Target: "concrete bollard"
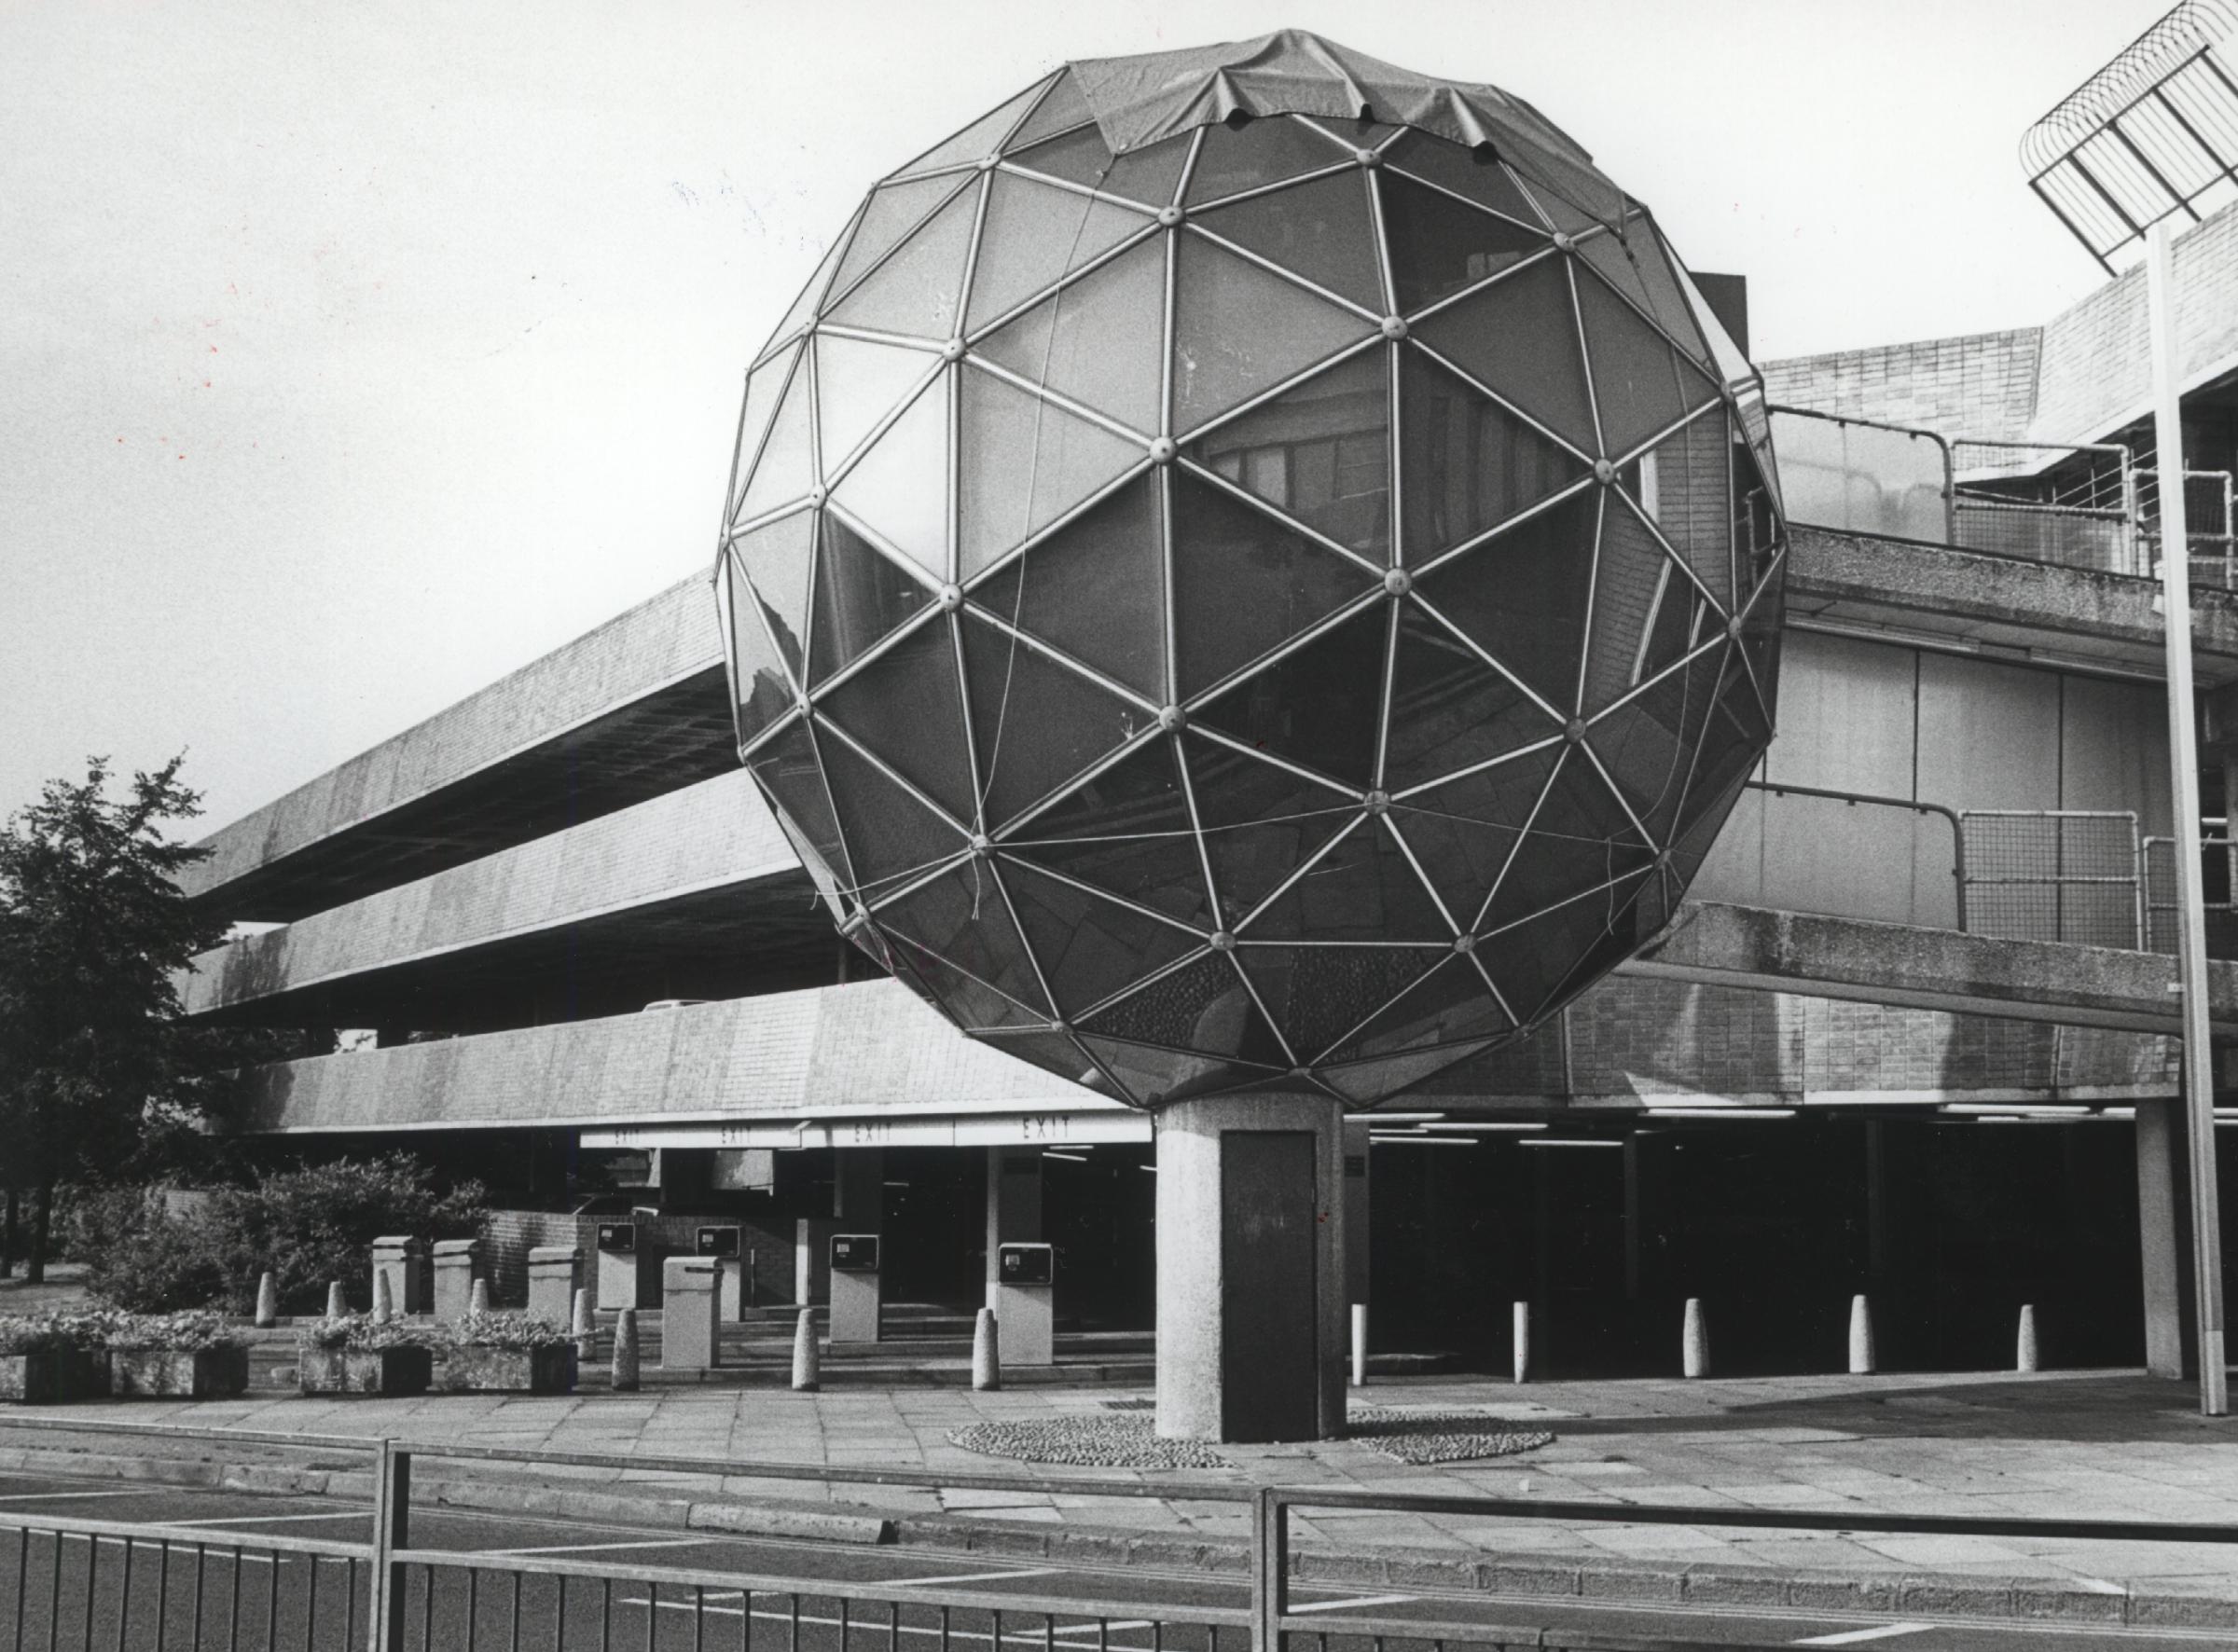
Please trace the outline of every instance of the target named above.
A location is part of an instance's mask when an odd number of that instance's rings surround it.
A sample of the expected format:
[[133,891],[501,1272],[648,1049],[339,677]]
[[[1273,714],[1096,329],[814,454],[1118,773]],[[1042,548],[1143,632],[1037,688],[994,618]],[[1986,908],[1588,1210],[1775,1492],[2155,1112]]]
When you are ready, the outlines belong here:
[[477,1278],[472,1282],[468,1301],[469,1314],[485,1315],[491,1312],[488,1279]]
[[338,1318],[348,1313],[344,1289],[341,1281],[330,1281],[327,1293],[325,1313],[328,1318]]
[[2039,1356],[2036,1317],[2033,1304],[2024,1304],[2020,1308],[2016,1352],[2016,1371],[2034,1374],[2039,1370]]
[[477,1240],[453,1240],[437,1241],[433,1247],[433,1293],[430,1307],[435,1317],[447,1323],[454,1323],[471,1311],[472,1287],[480,1281],[482,1273],[481,1249]]
[[576,1345],[579,1362],[587,1362],[595,1357],[595,1323],[587,1290],[579,1287],[573,1293],[572,1330]]
[[1353,1302],[1350,1306],[1350,1382],[1354,1387],[1365,1386],[1367,1370],[1368,1304]]
[[1691,1379],[1706,1378],[1710,1373],[1710,1355],[1707,1329],[1700,1298],[1690,1298],[1685,1301],[1682,1337],[1682,1366],[1684,1377]]
[[816,1333],[813,1308],[802,1307],[798,1313],[794,1348],[791,1384],[794,1391],[815,1392],[820,1387],[820,1353]]
[[371,1318],[376,1323],[387,1323],[394,1317],[394,1309],[389,1273],[385,1270],[374,1272],[372,1282]]
[[1528,1382],[1530,1371],[1530,1311],[1528,1301],[1515,1301],[1513,1305],[1513,1382],[1519,1384]]
[[612,1358],[611,1388],[616,1392],[636,1392],[640,1386],[639,1330],[637,1310],[623,1309],[617,1318]]
[[1868,1298],[1861,1293],[1853,1297],[1849,1330],[1849,1370],[1851,1374],[1872,1374],[1878,1370],[1872,1324]]
[[278,1316],[276,1284],[272,1273],[266,1271],[261,1274],[256,1294],[254,1324],[259,1328],[270,1328],[276,1325]]
[[972,1370],[972,1385],[974,1391],[987,1392],[1000,1390],[1001,1374],[997,1319],[992,1310],[983,1307],[977,1311],[974,1327]]

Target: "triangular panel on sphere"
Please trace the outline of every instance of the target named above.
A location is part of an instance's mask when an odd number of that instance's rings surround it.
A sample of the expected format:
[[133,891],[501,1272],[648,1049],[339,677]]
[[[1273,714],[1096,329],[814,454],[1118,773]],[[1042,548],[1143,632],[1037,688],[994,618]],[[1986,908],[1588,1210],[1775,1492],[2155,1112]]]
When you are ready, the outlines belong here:
[[1365,790],[1373,783],[1389,614],[1388,605],[1378,602],[1253,673],[1191,714],[1200,722],[1250,747],[1312,769],[1347,786]]
[[1577,702],[1579,660],[1584,645],[1597,519],[1604,503],[1596,491],[1585,491],[1545,510],[1422,576],[1415,585],[1418,596],[1558,711],[1570,711]]
[[1710,412],[1690,421],[1655,447],[1626,473],[1625,487],[1718,604],[1730,613],[1734,609],[1732,474],[1734,459],[1729,421],[1722,413]]
[[965,833],[855,751],[837,733],[820,727],[817,740],[831,797],[843,827],[856,882],[866,897],[875,899],[886,887],[956,854],[968,847]]
[[1378,561],[1388,561],[1391,537],[1388,443],[1390,420],[1388,355],[1382,349],[1360,352],[1190,442],[1185,451],[1189,459],[1252,493],[1290,517]]
[[1496,158],[1479,158],[1471,149],[1415,128],[1398,138],[1383,154],[1386,166],[1473,200],[1523,225],[1538,227],[1542,220]]
[[1187,699],[1302,632],[1375,585],[1371,572],[1195,475],[1177,471],[1172,479],[1176,664],[1180,693]]
[[1382,942],[1450,943],[1455,931],[1387,825],[1370,816],[1244,924],[1239,933],[1253,941]]
[[1348,1029],[1341,1043],[1326,1053],[1325,1060],[1338,1062],[1388,1055],[1427,1046],[1449,1045],[1496,1035],[1513,1026],[1469,957],[1450,952],[1444,961],[1356,1029]]
[[961,380],[959,541],[960,576],[968,579],[1147,459],[1143,448],[981,370],[966,368]]
[[1155,208],[1170,205],[1194,137],[1187,132],[1115,158],[1094,124],[1086,125],[1066,133],[1011,152],[1009,159],[1018,166]]
[[1684,657],[1702,638],[1712,618],[1695,585],[1663,548],[1628,502],[1612,497],[1604,509],[1596,570],[1582,712],[1588,719]]
[[1661,325],[1696,364],[1708,367],[1714,365],[1709,350],[1672,274],[1644,214],[1635,213],[1628,222],[1625,237],[1603,230],[1584,237],[1576,244],[1579,255],[1612,287]]
[[770,627],[795,684],[805,681],[805,654],[811,587],[812,554],[816,525],[815,512],[802,511],[747,532],[732,542],[731,552],[750,585],[752,597],[766,613]]
[[1588,731],[1588,743],[1623,798],[1659,844],[1667,841],[1705,727],[1708,724],[1728,648],[1720,640],[1594,722]]
[[1199,234],[1182,233],[1177,251],[1173,383],[1174,434],[1183,435],[1375,332],[1376,323],[1351,312],[1222,248]]
[[822,334],[816,338],[821,446],[826,474],[835,473],[880,420],[896,408],[936,365],[938,358],[928,352]]
[[1537,805],[1522,842],[1473,925],[1480,933],[1493,930],[1618,878],[1633,875],[1651,863],[1655,853],[1588,758],[1574,747],[1565,748]]
[[1223,926],[1231,929],[1307,858],[1361,814],[1358,799],[1193,733],[1181,742]]
[[832,500],[893,548],[909,558],[931,583],[944,583],[947,576],[947,403],[944,379],[935,379],[863,455],[833,490]]
[[1153,724],[1154,717],[1045,656],[1012,634],[967,611],[961,626],[968,693],[987,830],[995,831]]
[[938,619],[920,626],[884,654],[874,666],[827,693],[819,709],[857,742],[942,805],[956,819],[968,823],[974,819],[974,792],[953,640],[947,621]]
[[933,593],[896,562],[878,552],[828,509],[822,513],[819,548],[814,577],[810,652],[811,682],[821,683],[857,658],[932,599]]
[[914,943],[1002,993],[1006,997],[1050,1020],[1053,1014],[1022,937],[1014,920],[996,870],[975,859],[875,908],[876,920],[892,940]]
[[1416,564],[1488,530],[1583,478],[1586,464],[1423,353],[1410,347],[1401,352],[1406,561]]
[[741,747],[749,742],[794,708],[798,694],[776,645],[771,640],[758,603],[733,562],[726,560],[720,570],[723,619],[727,629],[729,681],[733,691],[736,735]]
[[900,169],[894,176],[907,177],[979,161],[998,152],[1042,94],[1043,81],[1013,98]]
[[1636,928],[1635,898],[1648,873],[1642,872],[1616,886],[1596,890],[1540,915],[1480,943],[1478,956],[1513,1012],[1527,1024],[1536,1019],[1569,993],[1629,956],[1643,938]]
[[1281,115],[1251,119],[1237,129],[1219,124],[1204,128],[1204,142],[1191,176],[1185,200],[1193,208],[1238,193],[1338,165],[1351,158],[1348,150],[1308,124]]
[[1448,949],[1354,945],[1246,945],[1239,946],[1234,955],[1300,1062],[1310,1062],[1345,1034],[1369,1019],[1451,954]]
[[1559,755],[1560,747],[1548,747],[1394,803],[1390,819],[1452,915],[1465,929],[1473,929],[1491,892],[1513,860],[1528,818]]
[[1082,1032],[1203,1053],[1278,1069],[1289,1067],[1282,1046],[1228,955],[1210,951],[1087,1017],[1081,1024]]
[[1718,388],[1706,374],[1609,290],[1599,278],[1582,271],[1577,278],[1577,294],[1584,324],[1594,385],[1606,447],[1611,457],[1627,453],[1647,438],[1718,399]]
[[977,330],[1124,241],[1149,228],[1154,221],[1143,213],[1003,171],[992,177],[964,330]]
[[897,933],[891,938],[891,969],[895,976],[968,1031],[1029,1027],[1046,1022],[1047,1017],[1018,1002],[932,952],[908,936]]
[[746,764],[775,809],[792,823],[794,843],[806,842],[823,863],[823,872],[838,888],[852,889],[857,881],[844,846],[813,738],[805,724],[796,724],[749,757]]
[[758,454],[739,481],[740,495],[733,521],[747,521],[807,497],[816,485],[812,442],[810,378],[804,351],[791,357],[775,359],[761,370],[775,373],[788,360],[795,364]]
[[1391,1097],[1493,1047],[1491,1040],[1474,1043],[1446,1045],[1323,1069],[1318,1076],[1347,1100],[1364,1106]]
[[734,523],[741,519],[739,510],[779,402],[788,383],[798,351],[786,350],[752,370],[748,375],[741,411],[731,486],[730,507],[726,521]]
[[1392,675],[1383,786],[1395,793],[1543,740],[1560,732],[1562,726],[1509,679],[1486,665],[1477,653],[1412,600],[1402,605]]
[[1100,412],[1150,436],[1159,429],[1162,394],[1165,277],[1165,248],[1155,241],[1131,249],[1078,279],[974,345],[975,352],[1039,387]]
[[1407,316],[1501,272],[1552,244],[1548,236],[1387,170],[1378,186],[1399,311]]
[[1478,382],[1585,454],[1601,451],[1589,397],[1567,260],[1556,258],[1535,263],[1418,321],[1412,334]]
[[757,371],[778,353],[780,347],[789,346],[798,330],[812,322],[819,303],[831,285],[834,273],[850,242],[845,232],[828,248],[817,268],[755,359],[753,365]]
[[1002,146],[1010,153],[1093,120],[1093,112],[1070,68],[1060,71],[1055,84]]
[[1075,1017],[1203,944],[1203,938],[1037,872],[1006,854],[1002,859],[1003,875],[1022,924],[1062,1015]]
[[1166,699],[1163,558],[1155,483],[1147,475],[1126,484],[973,590],[973,603],[1157,702]]
[[1193,214],[1192,223],[1380,316],[1388,312],[1370,218],[1365,172],[1355,168]]
[[1134,1105],[1148,1108],[1191,1096],[1231,1089],[1259,1080],[1274,1069],[1223,1061],[1213,1056],[1154,1048],[1114,1039],[1082,1035],[1081,1041]]
[[959,334],[963,283],[977,209],[978,190],[968,186],[941,208],[888,258],[828,310],[826,321],[835,324],[942,341]]
[[964,186],[956,176],[883,184],[874,190],[847,245],[845,255],[827,290],[832,298],[842,298],[860,278]]
[[1019,828],[1004,844],[1005,851],[1031,864],[1097,887],[1206,931],[1217,927],[1205,884],[1195,825],[1178,775],[1176,750],[1171,741],[1153,742],[1084,781],[1077,790]]

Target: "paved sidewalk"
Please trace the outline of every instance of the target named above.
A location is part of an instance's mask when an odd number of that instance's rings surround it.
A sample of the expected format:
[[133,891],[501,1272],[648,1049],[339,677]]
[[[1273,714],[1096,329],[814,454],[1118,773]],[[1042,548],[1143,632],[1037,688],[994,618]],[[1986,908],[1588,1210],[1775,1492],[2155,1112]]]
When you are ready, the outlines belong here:
[[[1362,1441],[1221,1449],[1234,1467],[1133,1476],[1185,1483],[1279,1483],[1734,1507],[2238,1522],[2238,1422],[2199,1418],[2190,1387],[2125,1371],[2029,1376],[1986,1374],[1510,1384],[1431,1379],[1379,1384],[1357,1393],[1379,1405],[1482,1411],[1554,1431],[1555,1442],[1517,1458],[1424,1468],[1394,1462]],[[974,1423],[1097,1411],[1128,1394],[1103,1389],[833,1391],[822,1394],[698,1388],[619,1396],[324,1400],[254,1395],[228,1402],[116,1404],[42,1412],[124,1420],[621,1453],[670,1453],[847,1466],[997,1471],[1020,1466],[955,1448],[947,1433]],[[2238,1602],[2238,1548],[1750,1532],[1710,1525],[1551,1524],[1383,1514],[1304,1514],[1297,1524],[1300,1546],[1489,1554],[1511,1565],[1597,1566],[1660,1578],[1701,1568],[1800,1569],[1860,1577],[2037,1580],[2070,1595],[2146,1590]],[[835,1499],[903,1515],[955,1515],[1029,1537],[1034,1526],[1217,1538],[1242,1535],[1243,1512],[1234,1505],[1044,1494],[931,1493],[844,1487]],[[718,1491],[814,1498],[820,1488],[792,1482],[541,1468],[538,1479],[652,1481],[638,1490],[702,1497]],[[1055,1479],[1126,1471],[1026,1468]]]

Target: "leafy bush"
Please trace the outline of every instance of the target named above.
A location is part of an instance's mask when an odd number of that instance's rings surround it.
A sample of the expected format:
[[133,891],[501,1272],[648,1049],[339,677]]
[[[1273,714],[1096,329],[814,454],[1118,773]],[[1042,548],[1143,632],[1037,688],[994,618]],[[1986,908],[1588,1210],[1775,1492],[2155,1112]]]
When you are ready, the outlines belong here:
[[252,1312],[260,1273],[273,1273],[283,1313],[314,1312],[323,1307],[329,1280],[363,1281],[373,1238],[404,1232],[432,1239],[481,1237],[487,1216],[484,1189],[472,1180],[440,1192],[425,1164],[402,1152],[260,1174],[253,1186],[215,1189],[200,1209],[174,1217],[142,1190],[112,1190],[87,1196],[77,1213],[77,1249],[89,1264],[89,1285],[97,1297],[137,1312],[218,1305],[237,1315]]
[[446,1342],[461,1348],[490,1348],[519,1352],[564,1345],[573,1341],[565,1328],[549,1320],[515,1312],[469,1313],[449,1327],[438,1328]]
[[399,1347],[430,1346],[441,1340],[441,1328],[398,1319],[377,1321],[368,1313],[351,1313],[337,1316],[325,1316],[297,1328],[297,1345],[304,1350],[378,1352]]
[[32,1315],[0,1315],[0,1357],[64,1351],[79,1346],[57,1322],[57,1315],[48,1314]]
[[198,1352],[245,1346],[247,1339],[214,1311],[202,1310],[154,1315],[122,1315],[114,1316],[105,1332],[105,1345],[113,1352],[163,1351],[173,1352]]

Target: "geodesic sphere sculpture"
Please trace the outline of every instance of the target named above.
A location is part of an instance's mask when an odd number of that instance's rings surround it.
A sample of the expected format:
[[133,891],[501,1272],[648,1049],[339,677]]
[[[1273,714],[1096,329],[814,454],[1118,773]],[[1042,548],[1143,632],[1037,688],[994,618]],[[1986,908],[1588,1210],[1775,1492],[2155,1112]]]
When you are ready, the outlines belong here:
[[1437,83],[1299,35],[1233,47],[1070,65],[877,186],[749,373],[719,572],[742,755],[845,931],[973,1037],[1139,1105],[1261,1084],[1318,1088],[1361,1106],[1532,1030],[1665,924],[1771,737],[1784,536],[1754,376],[1647,214],[1533,111],[1491,89]]

